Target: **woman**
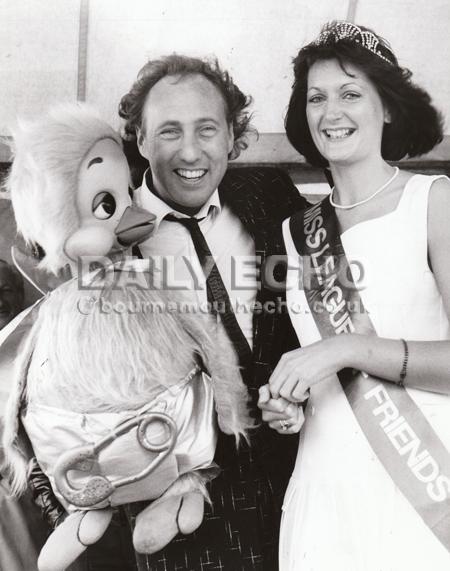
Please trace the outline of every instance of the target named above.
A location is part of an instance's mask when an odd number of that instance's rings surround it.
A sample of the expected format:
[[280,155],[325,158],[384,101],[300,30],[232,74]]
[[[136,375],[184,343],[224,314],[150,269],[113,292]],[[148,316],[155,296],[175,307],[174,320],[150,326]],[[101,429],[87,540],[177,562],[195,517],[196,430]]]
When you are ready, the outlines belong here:
[[[410,72],[400,67],[388,44],[369,30],[346,22],[327,24],[317,40],[301,49],[294,63],[295,81],[286,119],[287,136],[294,146],[313,165],[329,166],[334,184],[330,198],[284,222],[283,230],[289,258],[288,297],[291,318],[303,348],[284,354],[269,382],[271,396],[301,403],[309,396],[296,466],[286,495],[281,535],[280,560],[282,571],[442,570],[450,568],[450,397],[450,223],[450,182],[446,177],[417,175],[393,167],[385,161],[426,153],[442,139],[441,119],[426,93],[411,82]],[[286,423],[265,414],[273,428],[290,431]]]

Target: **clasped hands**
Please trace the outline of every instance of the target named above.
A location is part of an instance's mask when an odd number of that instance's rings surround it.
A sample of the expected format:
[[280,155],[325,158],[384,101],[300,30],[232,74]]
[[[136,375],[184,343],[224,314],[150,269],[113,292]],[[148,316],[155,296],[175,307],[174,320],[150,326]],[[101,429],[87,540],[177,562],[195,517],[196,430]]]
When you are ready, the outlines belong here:
[[281,434],[293,434],[299,431],[304,422],[304,413],[301,405],[309,396],[309,391],[312,386],[333,376],[346,365],[345,360],[345,346],[350,336],[344,335],[319,341],[306,347],[294,350],[284,354],[272,374],[268,383],[260,388],[258,405],[262,412],[263,421],[267,422],[269,426]]
[[303,424],[304,420],[303,408],[298,404],[289,401],[280,396],[276,398],[272,397],[270,390],[270,385],[267,384],[260,387],[258,405],[262,412],[262,417],[263,421],[268,423],[271,428],[282,434],[294,434],[298,432]]

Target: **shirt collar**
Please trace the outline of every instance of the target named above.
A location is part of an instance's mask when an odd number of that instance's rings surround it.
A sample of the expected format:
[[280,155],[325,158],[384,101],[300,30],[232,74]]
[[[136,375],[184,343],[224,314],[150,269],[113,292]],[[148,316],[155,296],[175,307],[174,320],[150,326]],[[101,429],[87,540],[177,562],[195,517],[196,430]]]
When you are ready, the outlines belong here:
[[[138,205],[152,213],[156,216],[154,231],[156,232],[161,222],[167,214],[172,214],[179,217],[188,217],[187,215],[176,210],[175,210],[149,189],[146,178],[147,170],[143,178],[142,185],[139,190]],[[217,188],[195,216],[198,219],[210,216],[214,219],[221,211],[221,207],[218,189]]]

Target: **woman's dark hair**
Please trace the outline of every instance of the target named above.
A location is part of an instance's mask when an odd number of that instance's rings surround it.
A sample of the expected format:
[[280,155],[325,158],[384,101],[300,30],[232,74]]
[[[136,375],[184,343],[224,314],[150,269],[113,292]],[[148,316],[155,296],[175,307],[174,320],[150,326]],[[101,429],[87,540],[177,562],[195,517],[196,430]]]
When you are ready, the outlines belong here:
[[431,103],[431,99],[427,92],[411,81],[411,72],[407,69],[400,67],[387,42],[363,26],[353,27],[363,32],[374,35],[379,43],[374,51],[353,37],[342,37],[342,33],[338,34],[332,33],[343,23],[333,22],[325,26],[318,40],[302,48],[294,60],[294,84],[285,120],[285,126],[288,139],[297,151],[312,165],[323,167],[328,165],[328,161],[321,155],[313,142],[307,121],[306,113],[308,72],[315,62],[333,59],[337,60],[342,69],[350,75],[346,68],[348,63],[361,69],[374,85],[390,115],[391,122],[384,125],[382,139],[381,152],[384,159],[394,161],[399,160],[407,155],[411,157],[426,153],[443,139],[443,123],[441,115]]
[[190,57],[174,54],[159,59],[148,61],[139,72],[137,79],[128,93],[123,96],[119,105],[119,115],[125,120],[123,138],[131,142],[136,140],[136,128],[142,128],[142,111],[149,92],[158,81],[167,76],[184,76],[196,74],[202,75],[218,89],[224,99],[228,124],[232,125],[234,134],[234,146],[229,158],[234,159],[248,146],[247,135],[255,130],[250,126],[251,115],[247,109],[252,100],[250,96],[245,96],[234,83],[228,72],[221,70],[216,59],[210,60]]

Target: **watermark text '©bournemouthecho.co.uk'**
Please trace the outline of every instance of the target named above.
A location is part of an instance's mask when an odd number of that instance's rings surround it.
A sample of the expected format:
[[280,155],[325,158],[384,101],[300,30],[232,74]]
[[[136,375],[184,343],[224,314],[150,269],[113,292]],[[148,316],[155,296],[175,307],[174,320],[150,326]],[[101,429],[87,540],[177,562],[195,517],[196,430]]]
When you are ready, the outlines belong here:
[[[168,302],[140,301],[125,301],[119,300],[113,301],[105,299],[99,296],[87,294],[78,300],[78,309],[84,316],[96,311],[102,314],[145,313],[206,313],[224,314],[227,310],[225,304],[221,302],[173,301]],[[246,302],[238,298],[231,303],[232,311],[237,314],[280,314],[288,310],[295,314],[321,313],[327,310],[326,304],[319,300],[314,302],[311,309],[308,303],[289,302],[278,296],[275,300]],[[364,312],[364,307],[357,301],[351,303],[350,312]]]

